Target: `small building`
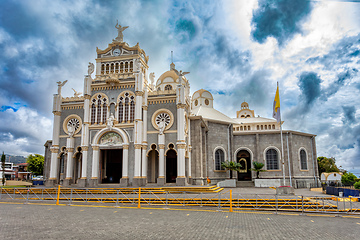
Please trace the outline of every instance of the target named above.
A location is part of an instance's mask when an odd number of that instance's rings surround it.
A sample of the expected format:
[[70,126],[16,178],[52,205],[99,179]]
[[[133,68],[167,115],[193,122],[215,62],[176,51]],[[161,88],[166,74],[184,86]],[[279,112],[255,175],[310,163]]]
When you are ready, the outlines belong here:
[[31,180],[31,177],[32,173],[28,171],[28,163],[21,163],[16,166],[18,166],[18,170],[17,175],[18,180]]
[[[13,163],[7,162],[5,162],[5,179],[8,180],[13,180],[15,177],[15,172],[13,167]],[[1,163],[0,165],[0,177],[1,181],[3,177],[3,171]]]

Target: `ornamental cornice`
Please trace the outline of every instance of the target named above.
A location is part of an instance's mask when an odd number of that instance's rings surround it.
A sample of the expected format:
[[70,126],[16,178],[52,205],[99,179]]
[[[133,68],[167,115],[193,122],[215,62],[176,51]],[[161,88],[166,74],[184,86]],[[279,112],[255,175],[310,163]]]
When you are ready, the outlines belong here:
[[74,97],[70,97],[62,98],[62,102],[77,102],[84,101],[85,97],[84,99],[84,96],[77,97],[73,96]]
[[185,104],[177,104],[177,109],[181,109],[182,107],[184,110],[187,105]]
[[141,144],[134,144],[134,148],[137,149],[141,149],[142,148]]
[[51,153],[58,153],[59,149],[57,148],[50,148]]
[[135,94],[137,96],[143,96],[144,94],[144,92],[142,91],[136,91]]
[[177,148],[180,149],[186,149],[186,144],[184,144],[180,143],[182,144],[177,144]]

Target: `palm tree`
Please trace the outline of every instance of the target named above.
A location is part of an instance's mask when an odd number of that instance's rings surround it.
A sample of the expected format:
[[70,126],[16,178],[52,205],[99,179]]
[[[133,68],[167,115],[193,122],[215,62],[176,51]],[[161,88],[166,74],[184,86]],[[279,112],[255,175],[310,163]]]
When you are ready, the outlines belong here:
[[230,170],[230,179],[232,179],[232,171],[240,171],[241,165],[242,164],[230,161],[226,161],[221,163],[221,167],[227,169],[225,170]]
[[259,177],[259,173],[261,172],[265,172],[267,170],[261,169],[264,167],[264,163],[262,163],[254,161],[253,164],[253,168],[252,168],[249,170],[256,171],[256,179],[260,178]]

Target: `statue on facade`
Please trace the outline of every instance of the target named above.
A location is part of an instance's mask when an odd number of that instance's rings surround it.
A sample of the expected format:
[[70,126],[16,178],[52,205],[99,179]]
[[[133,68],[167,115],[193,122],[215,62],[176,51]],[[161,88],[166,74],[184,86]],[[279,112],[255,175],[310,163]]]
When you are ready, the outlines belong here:
[[68,134],[69,138],[72,138],[75,133],[75,126],[71,125],[69,125],[67,126]]
[[57,82],[58,86],[58,95],[61,96],[61,88],[65,85],[68,80],[66,80],[63,82],[59,81]]
[[150,84],[151,82],[151,88],[153,88],[155,79],[155,74],[156,73],[152,72],[149,74]]
[[180,72],[175,69],[173,69],[175,72],[179,77],[179,84],[182,84],[182,77],[185,76],[185,75],[191,73],[189,72],[183,72],[181,69]]
[[90,75],[91,77],[91,75],[94,71],[94,64],[90,62],[89,61],[88,70],[88,75]]
[[161,119],[161,120],[158,125],[159,129],[159,134],[162,135],[164,134],[165,126],[166,128],[165,119]]
[[72,87],[72,89],[74,92],[74,97],[78,98],[82,93],[83,92],[78,92],[74,89]]
[[115,27],[116,28],[118,29],[118,35],[115,39],[114,41],[119,42],[123,42],[123,31],[128,28],[128,26],[122,27],[119,23],[118,25],[118,20],[117,23]]
[[112,112],[110,116],[107,120],[107,127],[111,129],[114,125],[114,122],[115,118]]

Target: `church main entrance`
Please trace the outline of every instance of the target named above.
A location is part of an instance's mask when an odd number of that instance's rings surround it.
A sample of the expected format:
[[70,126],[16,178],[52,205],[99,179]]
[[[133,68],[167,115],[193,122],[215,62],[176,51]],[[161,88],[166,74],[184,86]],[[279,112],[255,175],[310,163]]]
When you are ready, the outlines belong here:
[[167,151],[166,158],[166,183],[174,183],[176,182],[177,174],[177,156],[175,150],[171,149],[172,150]]
[[236,158],[238,163],[242,164],[241,165],[240,171],[238,173],[238,181],[250,181],[252,180],[251,169],[250,171],[251,166],[251,162],[250,153],[246,150],[241,150],[237,153],[237,157]]
[[123,149],[107,149],[105,150],[101,150],[100,173],[101,179],[101,183],[120,183],[120,179],[122,178],[122,158],[123,152],[122,154]]

